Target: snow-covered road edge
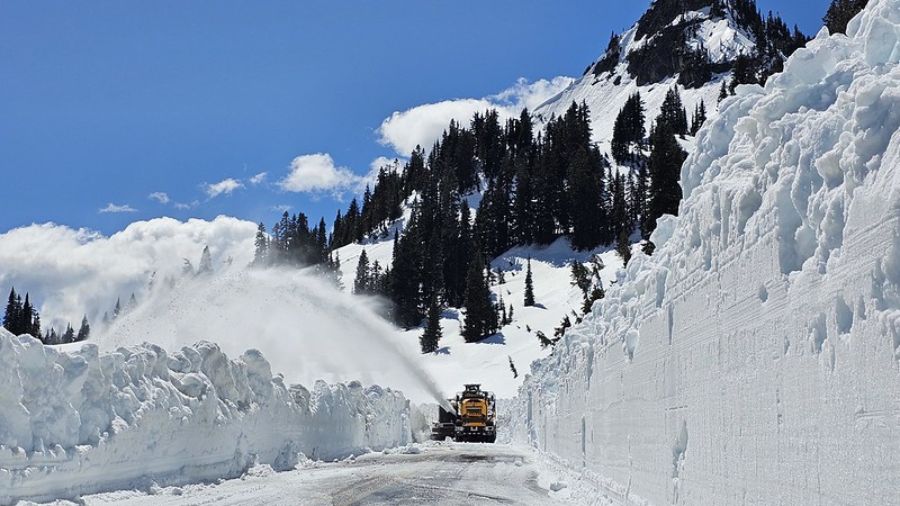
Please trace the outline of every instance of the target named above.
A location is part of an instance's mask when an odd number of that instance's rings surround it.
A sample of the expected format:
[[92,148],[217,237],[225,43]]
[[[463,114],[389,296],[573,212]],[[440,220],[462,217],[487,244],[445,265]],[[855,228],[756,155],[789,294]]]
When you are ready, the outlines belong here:
[[93,344],[74,352],[59,352],[28,336],[15,337],[0,328],[0,505],[21,499],[48,500],[153,484],[173,485],[238,476],[254,464],[270,464],[275,470],[295,467],[299,453],[315,459],[332,459],[411,443],[410,404],[401,393],[378,387],[363,388],[359,383],[329,385],[319,381],[313,389],[285,385],[280,375],[273,376],[268,361],[251,349],[235,361],[228,358],[215,344],[204,342],[171,353],[150,344],[100,354]]

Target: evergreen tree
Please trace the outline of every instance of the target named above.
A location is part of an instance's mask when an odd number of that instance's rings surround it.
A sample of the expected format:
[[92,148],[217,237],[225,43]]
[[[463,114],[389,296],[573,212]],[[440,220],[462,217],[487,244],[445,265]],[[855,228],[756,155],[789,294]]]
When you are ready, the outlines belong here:
[[90,335],[90,326],[87,318],[85,314],[82,320],[81,325],[77,334],[76,339],[78,341],[84,341],[88,339]]
[[121,298],[117,298],[117,300],[113,310],[112,316],[113,320],[117,319],[120,314],[121,314],[122,310],[120,299]]
[[32,324],[34,316],[34,310],[30,302],[30,297],[27,292],[18,317],[17,330],[17,334],[23,334],[30,333],[32,329]]
[[832,0],[832,1],[823,20],[826,26],[831,34],[845,33],[848,23],[868,4],[868,0]]
[[688,128],[687,115],[683,105],[677,85],[668,91],[661,107],[660,114],[656,120],[657,128],[660,124],[665,123],[670,131],[677,135],[683,136],[688,133]]
[[65,332],[61,337],[61,343],[71,343],[75,342],[75,336],[76,338],[75,332],[73,328],[70,323],[69,323]]
[[27,333],[39,339],[42,339],[41,320],[40,315],[35,310],[34,318],[32,322],[31,330]]
[[718,98],[718,102],[720,103],[729,96],[729,89],[725,81],[723,79]]
[[679,183],[681,167],[686,157],[686,153],[682,150],[669,126],[666,122],[660,122],[653,130],[651,137],[651,153],[648,163],[651,183],[650,190],[650,200],[647,219],[650,233],[654,229],[656,220],[664,214],[677,215],[679,205],[683,195],[681,187]]
[[265,225],[260,221],[255,239],[255,248],[253,265],[260,266],[266,265],[268,262],[268,251],[269,245]]
[[590,293],[585,296],[584,303],[581,311],[585,314],[591,313],[593,305],[596,301],[605,298],[605,292],[602,287],[603,286],[598,284],[591,289]]
[[481,254],[477,253],[469,268],[465,296],[465,305],[466,313],[465,322],[462,334],[466,342],[477,342],[495,333],[498,329],[498,322],[497,313],[491,299],[491,294],[486,277],[484,260]]
[[690,133],[692,136],[696,136],[700,129],[707,119],[706,112],[705,104],[703,100],[696,106],[692,119]]
[[631,245],[628,233],[624,230],[622,230],[619,235],[617,239],[617,243],[616,250],[620,257],[622,258],[624,266],[626,267],[632,256],[631,251]]
[[212,263],[211,256],[208,245],[204,247],[204,248],[201,254],[201,258],[199,264],[197,275],[206,274],[212,272]]
[[369,289],[371,285],[371,281],[369,267],[369,263],[365,249],[363,249],[360,255],[356,271],[356,275],[353,286],[353,293],[358,294],[365,294],[370,293]]
[[395,321],[401,326],[408,329],[419,325],[423,317],[422,310],[422,268],[424,256],[422,234],[419,225],[420,208],[418,203],[414,203],[410,220],[403,235],[395,243],[393,264],[391,271],[391,284],[390,293],[394,306]]
[[545,348],[554,344],[554,341],[553,341],[546,336],[542,331],[537,331],[536,335],[542,348]]
[[568,175],[569,187],[569,205],[571,212],[572,231],[571,238],[572,245],[577,249],[591,249],[604,242],[603,226],[607,223],[605,210],[602,203],[603,190],[602,173],[602,165],[597,154],[582,148],[575,153],[569,166]]
[[570,266],[572,280],[571,284],[578,287],[586,297],[591,285],[591,280],[590,273],[587,267],[580,262],[573,260]]
[[10,292],[3,320],[3,327],[7,329],[10,333],[17,335],[18,325],[20,316],[21,308],[18,302],[19,299],[13,287]]
[[614,123],[611,145],[611,151],[614,159],[621,165],[632,164],[640,159],[641,151],[646,133],[645,126],[645,114],[643,102],[639,93],[635,93],[628,99],[618,115]]
[[535,304],[535,300],[533,282],[531,266],[531,262],[530,257],[527,261],[527,268],[525,281],[524,304],[525,307],[533,307]]
[[432,353],[436,352],[438,348],[438,344],[442,336],[442,332],[440,324],[441,312],[441,308],[436,296],[431,298],[428,306],[425,329],[420,339],[421,350],[423,354]]

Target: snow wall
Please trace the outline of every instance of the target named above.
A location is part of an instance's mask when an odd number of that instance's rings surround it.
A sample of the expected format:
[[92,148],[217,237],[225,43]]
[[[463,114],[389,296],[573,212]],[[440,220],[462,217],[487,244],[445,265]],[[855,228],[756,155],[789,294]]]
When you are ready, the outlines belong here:
[[269,464],[279,471],[296,466],[299,452],[316,459],[331,459],[410,443],[409,403],[400,393],[378,387],[363,388],[359,383],[329,385],[319,381],[313,389],[285,385],[281,376],[273,376],[269,364],[258,351],[251,350],[232,361],[214,343],[202,342],[170,354],[156,346],[146,344],[102,354],[91,343],[72,353],[60,352],[28,336],[15,337],[0,328],[0,505],[23,499],[50,500],[115,489],[170,485],[238,476],[255,463]]
[[681,170],[685,196],[679,218],[664,218],[653,238],[659,248],[654,256],[633,258],[622,284],[594,306],[591,317],[568,333],[550,358],[533,363],[532,373],[508,407],[513,440],[528,443],[568,463],[625,504],[894,504],[900,496],[900,135],[900,0],[871,0],[868,8],[850,24],[848,37],[823,33],[789,60],[784,73],[772,78],[765,87],[740,86],[736,97],[724,101],[720,116],[699,134],[698,148]]

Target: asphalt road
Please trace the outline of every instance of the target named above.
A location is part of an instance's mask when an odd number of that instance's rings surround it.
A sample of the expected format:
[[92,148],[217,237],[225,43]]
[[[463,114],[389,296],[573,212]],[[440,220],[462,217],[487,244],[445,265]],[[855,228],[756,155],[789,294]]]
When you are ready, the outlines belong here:
[[442,443],[437,445],[423,445],[404,452],[368,454],[353,460],[331,463],[306,464],[295,470],[277,473],[265,466],[253,468],[242,478],[223,481],[217,484],[166,488],[147,491],[122,491],[85,497],[85,504],[148,505],[168,504],[185,506],[250,504],[255,505],[411,505],[431,504],[452,505],[497,504],[549,505],[558,503],[549,490],[539,485],[539,470],[528,451],[504,445]]

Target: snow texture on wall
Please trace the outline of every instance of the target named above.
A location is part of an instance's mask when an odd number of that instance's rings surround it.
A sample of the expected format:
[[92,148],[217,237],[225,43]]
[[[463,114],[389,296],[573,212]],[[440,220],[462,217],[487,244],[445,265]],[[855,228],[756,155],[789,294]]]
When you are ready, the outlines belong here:
[[659,247],[654,257],[639,256],[628,266],[625,282],[594,307],[592,315],[567,335],[550,358],[534,363],[532,374],[508,408],[512,435],[577,467],[613,496],[634,504],[893,504],[900,493],[900,132],[900,0],[874,0],[850,25],[847,36],[823,33],[790,59],[783,74],[772,77],[765,87],[739,86],[737,96],[724,101],[719,116],[698,135],[698,148],[681,171],[685,194],[679,218],[664,217],[653,239]]
[[329,459],[410,443],[409,403],[400,393],[378,387],[363,388],[359,383],[329,385],[319,381],[313,389],[285,385],[281,376],[273,376],[269,364],[258,351],[250,350],[236,360],[229,359],[214,343],[202,342],[173,353],[149,344],[99,354],[96,346],[89,343],[76,352],[60,352],[28,336],[15,337],[0,328],[0,505],[21,499],[50,500],[115,489],[168,485],[238,476],[255,463],[272,465],[276,469],[290,469],[298,463],[298,452],[315,459]]

